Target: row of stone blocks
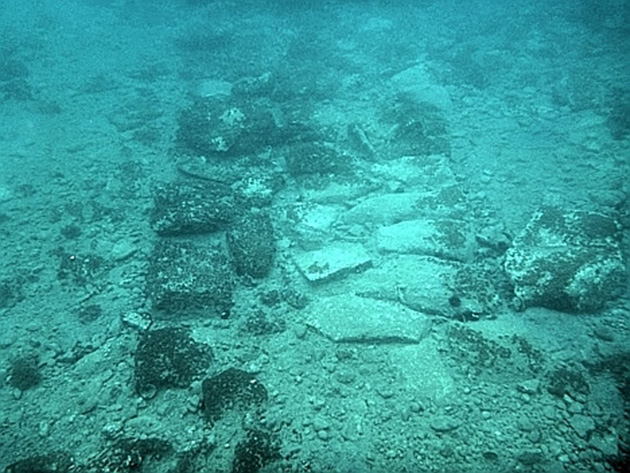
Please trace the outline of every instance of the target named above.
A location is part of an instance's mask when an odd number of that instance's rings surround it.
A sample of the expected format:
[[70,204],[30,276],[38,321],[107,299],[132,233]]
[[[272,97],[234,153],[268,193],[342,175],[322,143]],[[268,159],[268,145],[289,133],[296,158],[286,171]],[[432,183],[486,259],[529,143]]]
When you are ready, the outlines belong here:
[[[147,287],[154,309],[167,314],[201,311],[223,317],[229,316],[236,276],[256,279],[265,277],[271,269],[275,252],[275,242],[273,228],[268,214],[240,206],[229,187],[211,182],[194,182],[165,185],[156,192],[154,209],[151,219],[152,225],[159,237],[151,257]],[[203,235],[211,234],[224,231],[227,237],[219,243],[204,239]]]

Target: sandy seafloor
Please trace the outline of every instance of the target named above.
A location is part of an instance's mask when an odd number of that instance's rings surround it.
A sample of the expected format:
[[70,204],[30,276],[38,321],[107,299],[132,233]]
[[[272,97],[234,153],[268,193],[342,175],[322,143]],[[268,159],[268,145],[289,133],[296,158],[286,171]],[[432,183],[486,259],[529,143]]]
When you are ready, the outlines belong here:
[[[622,0],[549,6],[547,2],[508,2],[511,6],[480,2],[416,2],[415,6],[374,2],[184,2],[84,1],[42,2],[5,2],[0,11],[0,277],[3,289],[0,321],[0,465],[63,450],[88,472],[120,438],[160,438],[172,444],[169,460],[145,457],[135,466],[122,462],[110,471],[258,471],[258,466],[234,467],[234,449],[251,423],[271,433],[280,454],[259,471],[331,472],[612,471],[621,464],[629,435],[630,292],[626,292],[594,313],[570,314],[537,307],[515,312],[507,289],[493,313],[472,322],[433,316],[428,334],[418,343],[335,343],[310,328],[301,310],[285,303],[262,305],[261,294],[290,285],[311,301],[339,294],[355,275],[314,288],[293,268],[293,254],[312,249],[286,219],[311,204],[337,222],[356,203],[372,196],[409,190],[413,183],[386,171],[403,157],[384,156],[389,124],[379,119],[397,73],[415,69],[447,124],[446,163],[476,212],[471,222],[500,229],[508,240],[518,234],[541,205],[614,214],[624,227],[626,257],[630,227],[629,4]],[[175,141],[181,112],[212,87],[263,78],[273,84],[272,105],[316,128],[338,149],[351,156],[369,185],[343,202],[335,189],[328,197],[325,182],[310,202],[297,179],[283,171],[283,148],[266,147],[247,159],[284,176],[266,210],[272,217],[277,245],[273,269],[262,281],[237,280],[231,317],[164,317],[154,313],[144,279],[157,237],[149,222],[155,189],[162,183],[187,181],[176,165],[184,158]],[[199,413],[199,379],[190,388],[168,389],[147,400],[134,391],[134,353],[141,333],[121,320],[130,314],[151,314],[156,326],[185,326],[198,341],[211,346],[215,356],[204,377],[234,367],[252,372],[270,394],[262,413],[229,416],[212,426]],[[452,327],[478,332],[483,340],[524,340],[542,356],[543,369],[534,376],[516,359],[477,369],[478,359],[453,348]],[[366,232],[334,224],[317,228],[319,248],[341,241],[364,244],[376,268],[392,256],[374,249]],[[42,381],[24,392],[10,383],[11,362],[26,355],[36,356]],[[59,277],[64,258],[103,257],[104,267],[79,284]],[[549,373],[562,367],[581,374],[589,389],[556,397],[546,389]],[[375,153],[365,158],[348,137],[348,127],[357,124],[373,142]],[[262,334],[251,330],[252,314],[263,314],[279,328]],[[242,157],[228,157],[220,165],[244,170]],[[79,316],[88,304],[102,309],[94,320]],[[195,452],[188,465],[172,466],[187,452]]]

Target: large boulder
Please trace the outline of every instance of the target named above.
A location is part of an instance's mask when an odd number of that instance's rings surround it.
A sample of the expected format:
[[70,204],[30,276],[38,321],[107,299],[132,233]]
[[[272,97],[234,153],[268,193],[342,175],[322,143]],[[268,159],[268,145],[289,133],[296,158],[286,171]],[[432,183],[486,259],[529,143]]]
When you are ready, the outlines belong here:
[[566,312],[586,312],[598,310],[608,301],[618,296],[624,291],[627,279],[627,270],[624,263],[620,246],[621,238],[621,228],[613,217],[593,212],[577,211],[564,212],[556,207],[545,207],[536,212],[522,233],[516,237],[506,256],[505,268],[514,285],[515,301],[516,308],[539,306]]

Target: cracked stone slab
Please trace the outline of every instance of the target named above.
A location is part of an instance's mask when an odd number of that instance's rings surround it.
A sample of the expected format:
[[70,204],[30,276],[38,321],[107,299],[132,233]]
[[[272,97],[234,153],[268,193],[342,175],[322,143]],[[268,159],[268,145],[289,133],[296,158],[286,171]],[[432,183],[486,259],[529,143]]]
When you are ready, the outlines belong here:
[[329,246],[322,249],[295,254],[293,258],[296,265],[303,276],[311,283],[316,284],[341,279],[350,274],[360,272],[372,266],[372,259],[364,248],[360,245],[347,243],[348,244],[338,244]]
[[365,297],[400,303],[413,310],[426,314],[459,319],[473,319],[493,313],[501,306],[501,300],[490,278],[483,269],[475,265],[446,260],[428,256],[408,255],[402,255],[388,259],[382,264],[366,272],[364,276],[353,283],[352,287],[355,294]]
[[465,222],[457,220],[426,218],[420,218],[401,222],[379,228],[376,233],[376,241],[378,250],[385,253],[396,253],[425,255],[464,262],[472,259],[475,245],[473,233]]
[[419,343],[429,331],[431,324],[429,317],[395,303],[365,298],[350,294],[345,294],[315,299],[304,311],[306,324],[324,336],[336,342],[383,344],[392,343]]
[[468,203],[464,194],[458,186],[452,185],[433,190],[422,192],[395,193],[371,196],[363,200],[342,215],[340,223],[350,225],[366,225],[370,226],[389,225],[406,220],[411,220],[420,216],[428,216],[453,219],[462,219],[467,215]]

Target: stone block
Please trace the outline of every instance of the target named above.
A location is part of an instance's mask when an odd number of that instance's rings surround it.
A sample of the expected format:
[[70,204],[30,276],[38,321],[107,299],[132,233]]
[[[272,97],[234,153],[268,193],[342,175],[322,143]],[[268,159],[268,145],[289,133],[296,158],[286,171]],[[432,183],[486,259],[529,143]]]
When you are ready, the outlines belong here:
[[516,309],[531,306],[540,306],[560,311],[573,312],[591,312],[602,308],[604,304],[622,294],[627,284],[627,271],[620,246],[621,238],[621,228],[614,218],[598,213],[583,211],[573,211],[565,212],[555,207],[544,207],[535,213],[523,232],[517,236],[506,255],[505,268],[514,285]]
[[148,293],[153,303],[154,308],[167,314],[190,314],[200,312],[227,317],[233,304],[232,297],[234,279],[226,256],[219,251],[189,242],[175,242],[166,240],[158,242],[152,254],[147,279]]
[[293,258],[299,270],[302,274],[310,283],[317,284],[344,278],[349,274],[361,272],[372,266],[372,259],[364,248],[360,245],[348,243],[341,243],[329,246],[319,250],[310,251],[296,254]]

